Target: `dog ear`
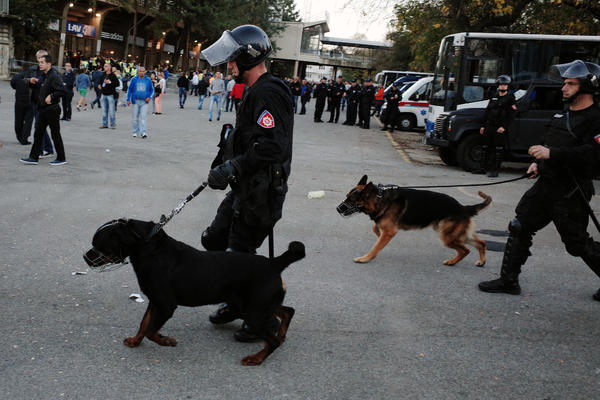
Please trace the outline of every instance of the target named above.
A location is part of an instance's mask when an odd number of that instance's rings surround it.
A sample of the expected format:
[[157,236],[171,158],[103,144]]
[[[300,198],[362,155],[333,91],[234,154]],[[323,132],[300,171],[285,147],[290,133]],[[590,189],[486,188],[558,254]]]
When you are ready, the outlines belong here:
[[135,238],[135,241],[144,240],[142,241],[147,241],[150,237],[151,232],[155,225],[153,222],[142,221],[138,220],[130,219],[126,221],[129,229]]
[[366,185],[368,179],[367,175],[363,175],[363,176],[358,183],[358,186],[361,186]]

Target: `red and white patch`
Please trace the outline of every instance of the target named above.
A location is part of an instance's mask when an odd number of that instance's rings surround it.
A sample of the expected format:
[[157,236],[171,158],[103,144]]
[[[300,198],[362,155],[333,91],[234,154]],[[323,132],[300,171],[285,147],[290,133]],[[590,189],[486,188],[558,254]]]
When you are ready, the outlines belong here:
[[594,141],[599,144],[600,144],[600,134],[599,134],[594,137]]
[[266,128],[274,128],[275,126],[275,122],[273,117],[270,112],[269,113],[266,109],[260,116],[257,122],[261,127]]

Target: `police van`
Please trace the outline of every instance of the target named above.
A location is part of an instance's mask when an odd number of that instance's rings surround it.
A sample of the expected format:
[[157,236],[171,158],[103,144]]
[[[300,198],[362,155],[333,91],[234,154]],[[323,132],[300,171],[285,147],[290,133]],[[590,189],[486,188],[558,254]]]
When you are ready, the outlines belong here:
[[[399,115],[399,119],[397,123],[398,127],[402,130],[411,130],[415,128],[423,128],[425,125],[425,119],[429,105],[429,99],[431,92],[433,77],[429,76],[415,81],[406,83],[405,85],[399,88],[402,96],[398,103]],[[381,114],[384,121],[386,110],[388,106],[387,103],[382,106]]]

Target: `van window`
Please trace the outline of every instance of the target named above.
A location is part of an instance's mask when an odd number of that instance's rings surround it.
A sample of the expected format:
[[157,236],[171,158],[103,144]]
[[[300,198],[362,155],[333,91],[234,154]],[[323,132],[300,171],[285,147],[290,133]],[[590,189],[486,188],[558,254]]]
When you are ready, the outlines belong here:
[[414,101],[419,100],[424,100],[428,98],[429,97],[427,94],[428,88],[430,88],[432,84],[427,84],[423,85],[412,94],[409,99],[410,100]]

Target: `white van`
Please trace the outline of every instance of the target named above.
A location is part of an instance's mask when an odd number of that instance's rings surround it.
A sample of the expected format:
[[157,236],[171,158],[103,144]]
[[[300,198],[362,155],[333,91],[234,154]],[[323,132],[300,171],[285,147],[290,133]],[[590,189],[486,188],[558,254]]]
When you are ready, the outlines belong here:
[[[425,118],[429,105],[429,99],[431,92],[433,77],[426,77],[420,79],[413,83],[402,93],[402,97],[398,104],[400,115],[397,124],[400,130],[410,130],[416,127],[421,128],[425,127]],[[382,116],[388,105],[384,104],[382,108]]]

